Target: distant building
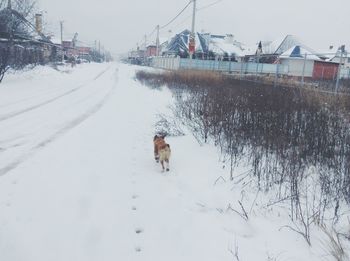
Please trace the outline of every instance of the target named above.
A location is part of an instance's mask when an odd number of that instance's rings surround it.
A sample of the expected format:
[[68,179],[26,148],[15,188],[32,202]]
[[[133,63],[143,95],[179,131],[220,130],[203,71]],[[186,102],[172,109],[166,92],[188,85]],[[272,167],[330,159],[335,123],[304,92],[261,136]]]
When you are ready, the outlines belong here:
[[273,63],[275,63],[279,57],[279,56],[296,46],[299,46],[306,50],[309,53],[314,53],[316,52],[304,44],[297,37],[293,35],[287,35],[277,39],[273,41],[259,41],[255,47],[250,49],[254,49],[255,51],[245,57],[245,61],[248,62]]
[[[206,59],[229,60],[237,60],[242,57],[246,54],[248,50],[244,44],[235,40],[232,34],[221,35],[217,35],[208,33],[196,33],[195,38],[195,58],[200,59]],[[189,44],[191,32],[189,30],[185,30],[171,38],[164,52],[165,55],[178,55],[181,57],[188,57],[189,51]]]
[[314,80],[334,80],[337,75],[339,64],[340,63],[330,62],[322,60],[320,56],[298,45],[292,47],[288,50],[279,56],[278,61],[282,64],[288,67],[288,75],[290,76],[303,77],[310,78]]
[[344,51],[342,55],[341,52],[340,47],[335,54],[328,57],[328,61],[339,63],[340,63],[346,68],[350,68],[350,53],[345,50]]
[[158,56],[157,55],[157,46],[155,45],[148,45],[146,48],[146,57]]

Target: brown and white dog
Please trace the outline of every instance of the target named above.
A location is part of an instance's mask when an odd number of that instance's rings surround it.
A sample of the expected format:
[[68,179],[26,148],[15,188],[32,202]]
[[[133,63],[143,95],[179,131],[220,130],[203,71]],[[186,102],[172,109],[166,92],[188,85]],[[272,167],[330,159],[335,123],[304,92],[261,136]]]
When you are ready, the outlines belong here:
[[164,163],[165,161],[166,165],[166,171],[169,171],[169,161],[171,153],[170,146],[170,145],[166,143],[164,139],[166,137],[163,135],[155,135],[153,140],[154,146],[154,153],[155,159],[157,162],[158,164],[159,160],[162,166],[162,168],[163,172],[165,170]]

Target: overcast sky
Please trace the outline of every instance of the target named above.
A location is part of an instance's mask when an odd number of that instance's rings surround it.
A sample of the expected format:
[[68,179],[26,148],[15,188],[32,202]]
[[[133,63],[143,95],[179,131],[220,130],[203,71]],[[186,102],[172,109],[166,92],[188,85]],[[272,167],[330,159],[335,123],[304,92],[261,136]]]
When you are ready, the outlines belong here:
[[[220,1],[214,0],[196,0],[198,9],[216,2],[218,3],[197,13],[196,31],[204,31],[216,34],[233,34],[237,40],[251,46],[262,40],[272,40],[288,34],[293,34],[310,47],[319,51],[325,51],[331,45],[337,46],[344,43],[350,50],[350,0],[344,0],[224,0]],[[91,44],[96,40],[100,40],[105,47],[115,53],[126,52],[135,47],[138,42],[144,41],[144,35],[151,33],[157,24],[164,25],[177,15],[182,8],[190,1],[188,0],[43,0],[38,0],[38,6],[41,11],[45,11],[44,18],[50,31],[59,32],[59,20],[64,20],[65,26],[65,36],[70,37],[78,31],[80,40]],[[161,32],[161,35],[167,35],[169,30],[175,33],[191,27],[191,21],[192,5],[175,22]]]

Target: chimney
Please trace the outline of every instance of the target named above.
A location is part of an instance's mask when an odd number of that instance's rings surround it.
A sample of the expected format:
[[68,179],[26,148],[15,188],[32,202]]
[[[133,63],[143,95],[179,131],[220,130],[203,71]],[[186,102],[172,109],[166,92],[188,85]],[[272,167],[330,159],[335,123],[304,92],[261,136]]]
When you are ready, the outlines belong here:
[[35,15],[36,29],[38,33],[42,33],[42,14],[37,14]]
[[234,35],[232,34],[227,34],[225,37],[225,43],[229,44],[233,44],[234,42]]

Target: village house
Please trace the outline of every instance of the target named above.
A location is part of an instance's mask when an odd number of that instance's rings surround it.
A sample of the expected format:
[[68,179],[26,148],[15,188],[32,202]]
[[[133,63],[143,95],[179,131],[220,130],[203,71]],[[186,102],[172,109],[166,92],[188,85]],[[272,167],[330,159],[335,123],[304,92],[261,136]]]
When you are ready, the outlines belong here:
[[336,78],[339,66],[339,63],[326,61],[324,60],[318,55],[308,50],[301,46],[297,45],[292,47],[285,52],[279,56],[278,61],[280,64],[288,66],[288,75],[291,76],[310,78],[314,80],[333,80]]
[[[232,34],[220,35],[213,34],[209,33],[195,33],[195,54],[194,58],[198,59],[221,60],[225,60],[238,61],[249,51],[246,46],[242,43],[236,40]],[[163,53],[165,55],[177,55],[186,59],[189,55],[189,44],[191,32],[189,30],[185,30],[171,38]]]

